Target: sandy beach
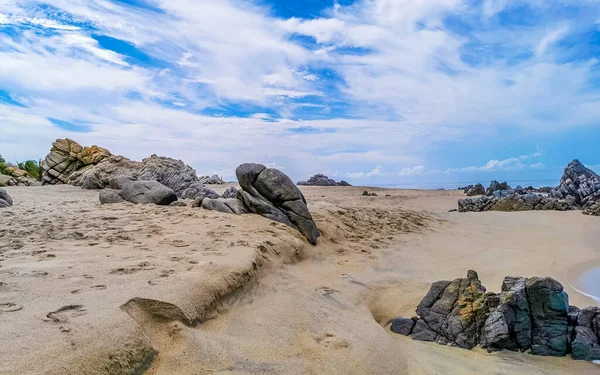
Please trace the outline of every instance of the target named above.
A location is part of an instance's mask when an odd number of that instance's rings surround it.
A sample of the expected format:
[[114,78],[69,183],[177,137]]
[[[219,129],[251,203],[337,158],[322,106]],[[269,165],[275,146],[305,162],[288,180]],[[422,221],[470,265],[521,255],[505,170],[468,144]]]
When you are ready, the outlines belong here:
[[[464,277],[469,269],[477,270],[482,283],[491,291],[498,292],[504,276],[551,276],[562,283],[574,306],[596,306],[598,302],[571,287],[582,265],[600,257],[592,229],[598,226],[598,218],[571,212],[542,211],[465,213],[451,212],[463,192],[371,189],[377,197],[362,197],[360,187],[302,187],[321,234],[318,246],[310,246],[298,231],[256,215],[229,215],[192,207],[170,207],[124,203],[103,206],[98,203],[98,191],[62,186],[6,188],[16,203],[0,215],[0,325],[2,329],[0,374],[475,374],[598,374],[598,365],[568,358],[535,357],[526,353],[470,351],[421,342],[389,332],[389,321],[398,316],[413,317],[415,308],[435,280]],[[219,194],[229,185],[218,186]]]

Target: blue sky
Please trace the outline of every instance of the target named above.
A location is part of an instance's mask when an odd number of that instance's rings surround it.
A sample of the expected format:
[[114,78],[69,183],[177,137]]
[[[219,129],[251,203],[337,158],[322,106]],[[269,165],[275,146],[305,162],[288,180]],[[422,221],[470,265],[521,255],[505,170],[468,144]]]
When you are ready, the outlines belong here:
[[249,160],[279,167],[297,181],[319,172],[360,185],[431,186],[498,179],[556,183],[564,166],[575,157],[600,171],[600,0],[297,0],[216,0],[53,0],[48,2],[0,0],[0,153],[9,160],[44,157],[54,139],[68,136],[86,145],[97,144],[136,160],[155,153],[183,159],[201,174],[218,173],[231,180],[236,165]]

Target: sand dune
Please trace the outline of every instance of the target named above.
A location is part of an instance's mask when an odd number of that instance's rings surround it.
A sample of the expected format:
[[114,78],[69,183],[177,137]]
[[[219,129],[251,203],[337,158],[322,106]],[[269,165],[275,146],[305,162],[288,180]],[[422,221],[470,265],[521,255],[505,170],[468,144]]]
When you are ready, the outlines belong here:
[[538,212],[461,214],[447,211],[455,206],[460,192],[377,190],[378,197],[362,197],[358,187],[302,188],[322,233],[318,247],[309,246],[297,231],[255,215],[234,216],[188,207],[165,207],[124,204],[100,206],[96,193],[68,186],[8,188],[16,204],[0,213],[0,318],[4,339],[0,340],[1,374],[209,374],[502,374],[525,373],[547,374],[598,373],[597,365],[565,358],[544,358],[518,353],[481,353],[419,342],[390,333],[386,326],[394,316],[411,316],[432,281],[465,276],[467,269],[476,269],[484,285],[496,292],[504,276],[551,276],[562,282],[573,303],[582,306],[596,303],[568,286],[569,269],[600,255],[583,233],[598,220],[575,212]]

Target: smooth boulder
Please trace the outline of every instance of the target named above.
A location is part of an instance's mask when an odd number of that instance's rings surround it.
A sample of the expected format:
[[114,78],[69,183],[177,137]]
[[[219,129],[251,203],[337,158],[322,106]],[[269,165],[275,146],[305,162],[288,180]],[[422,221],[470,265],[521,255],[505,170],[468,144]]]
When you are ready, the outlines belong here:
[[0,188],[0,208],[4,208],[9,207],[13,205],[13,200],[10,196],[6,191],[6,190]]
[[177,200],[177,196],[173,190],[163,185],[156,181],[150,180],[134,180],[128,177],[121,177],[110,180],[110,189],[105,189],[100,192],[99,196],[100,202],[104,204],[109,203],[118,203],[124,200],[132,203],[141,204],[147,204],[168,205]]

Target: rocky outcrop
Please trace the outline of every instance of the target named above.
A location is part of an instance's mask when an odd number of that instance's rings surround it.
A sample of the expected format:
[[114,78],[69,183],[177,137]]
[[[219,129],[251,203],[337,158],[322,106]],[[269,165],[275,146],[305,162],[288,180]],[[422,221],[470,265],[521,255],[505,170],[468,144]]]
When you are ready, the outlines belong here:
[[171,189],[154,180],[137,180],[126,177],[120,177],[111,180],[109,189],[101,191],[99,196],[100,202],[104,204],[111,203],[118,203],[124,200],[132,203],[141,204],[147,204],[168,205],[177,200],[175,192]]
[[562,357],[571,352],[574,359],[591,360],[600,360],[600,308],[592,307],[581,309],[568,305],[568,297],[560,283],[552,278],[544,277],[525,278],[521,277],[505,277],[502,286],[502,290],[499,294],[488,292],[481,284],[475,271],[469,271],[467,277],[450,281],[438,281],[433,283],[430,289],[417,308],[418,317],[409,319],[399,317],[393,320],[391,330],[402,335],[411,335],[414,340],[437,342],[444,345],[448,344],[467,349],[480,345],[490,352],[503,350],[522,351],[530,350],[533,355]]
[[483,185],[481,184],[475,184],[477,185],[472,185],[468,187],[465,191],[466,195],[469,196],[485,195],[486,191]]
[[461,212],[480,212],[492,210],[495,211],[516,211],[539,210],[553,210],[564,211],[576,208],[574,204],[573,198],[562,199],[554,198],[541,194],[528,194],[530,193],[520,194],[515,191],[500,194],[501,191],[497,191],[491,196],[484,196],[473,198],[458,199],[458,210]]
[[499,191],[505,191],[512,190],[508,183],[506,182],[499,183],[498,181],[494,180],[493,179],[488,187],[485,192],[485,195],[489,195],[487,196],[493,195],[494,192]]
[[0,175],[0,187],[7,186],[41,186],[43,183],[33,178],[21,176],[22,177],[16,177],[9,175]]
[[315,174],[306,181],[299,181],[296,185],[307,186],[352,186],[347,182],[343,180],[339,182],[336,181],[323,174]]
[[582,206],[591,201],[600,200],[600,176],[590,169],[585,167],[579,160],[575,159],[567,165],[561,178],[559,186],[553,189],[550,195],[557,198],[566,198],[570,196],[574,198],[577,205]]
[[232,186],[227,189],[226,189],[222,195],[223,198],[236,198],[237,194],[237,189],[234,187]]
[[596,201],[591,201],[587,202],[583,208],[583,214],[594,216],[600,216],[600,200]]
[[279,170],[270,168],[260,164],[246,163],[237,167],[236,176],[242,190],[238,191],[238,197],[250,211],[294,228],[301,232],[311,244],[316,245],[319,232],[307,207],[305,198],[289,177]]
[[50,152],[42,163],[42,181],[46,184],[69,183],[69,179],[72,173],[86,166],[98,163],[107,157],[111,155],[109,151],[97,146],[83,147],[78,143],[68,138],[66,139],[58,139],[54,142]]
[[4,208],[9,207],[13,205],[13,200],[10,196],[6,191],[6,190],[0,188],[0,208]]
[[208,176],[203,176],[198,178],[198,182],[202,184],[225,184],[225,181],[219,176],[215,174],[216,175]]

